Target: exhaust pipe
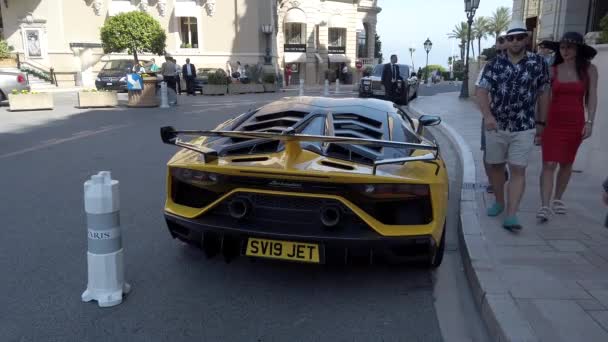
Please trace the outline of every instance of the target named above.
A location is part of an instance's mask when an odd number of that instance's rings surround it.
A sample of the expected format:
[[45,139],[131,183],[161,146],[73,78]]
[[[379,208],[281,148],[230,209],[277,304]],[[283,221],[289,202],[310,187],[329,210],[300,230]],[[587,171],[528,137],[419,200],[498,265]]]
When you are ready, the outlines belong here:
[[229,207],[229,212],[231,216],[236,219],[242,219],[246,217],[250,213],[252,208],[251,203],[248,199],[242,198],[236,198],[230,202]]
[[334,227],[339,224],[341,217],[340,208],[336,206],[331,205],[329,206],[321,207],[320,216],[321,221],[324,226],[329,228]]

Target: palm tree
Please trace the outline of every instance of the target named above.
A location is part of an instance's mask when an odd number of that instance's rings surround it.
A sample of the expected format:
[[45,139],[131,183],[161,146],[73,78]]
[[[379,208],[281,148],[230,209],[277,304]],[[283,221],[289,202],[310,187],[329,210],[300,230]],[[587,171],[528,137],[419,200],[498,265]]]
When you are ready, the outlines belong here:
[[489,32],[488,28],[489,24],[489,19],[485,17],[482,16],[475,18],[472,31],[473,39],[477,39],[478,43],[478,52],[481,56],[481,40],[487,38]]
[[459,45],[461,54],[461,59],[464,60],[465,56],[464,57],[465,50],[464,50],[466,46],[468,38],[468,25],[466,22],[462,22],[458,25],[455,25],[455,26],[451,33],[448,33],[448,37],[451,38],[457,39],[461,40]]
[[489,19],[488,31],[496,38],[503,32],[507,30],[510,22],[511,14],[510,8],[506,7],[498,7]]

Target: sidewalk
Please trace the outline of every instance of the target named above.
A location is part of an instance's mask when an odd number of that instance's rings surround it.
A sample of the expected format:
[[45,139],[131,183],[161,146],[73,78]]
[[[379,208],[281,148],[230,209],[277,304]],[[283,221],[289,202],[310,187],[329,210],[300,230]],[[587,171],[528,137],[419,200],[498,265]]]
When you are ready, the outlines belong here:
[[467,273],[474,295],[490,334],[497,341],[608,341],[608,229],[602,226],[607,210],[601,201],[601,183],[606,176],[608,166],[602,170],[587,170],[573,175],[564,199],[570,209],[567,216],[555,216],[546,224],[537,224],[535,214],[540,202],[539,183],[541,153],[539,147],[534,150],[527,173],[527,186],[519,216],[525,229],[519,233],[511,233],[501,227],[502,217],[492,218],[485,216],[486,207],[495,199],[484,191],[487,181],[483,168],[480,147],[480,112],[472,100],[460,100],[457,92],[419,98],[410,105],[411,109],[420,114],[440,115],[445,123],[443,129],[460,148],[464,170],[463,189],[461,201],[461,230],[460,235]]

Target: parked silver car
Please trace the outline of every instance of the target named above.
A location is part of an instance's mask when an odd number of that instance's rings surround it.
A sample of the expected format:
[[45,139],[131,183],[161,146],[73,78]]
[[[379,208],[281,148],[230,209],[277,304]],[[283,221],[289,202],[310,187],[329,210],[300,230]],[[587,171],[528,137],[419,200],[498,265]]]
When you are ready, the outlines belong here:
[[14,90],[20,91],[25,90],[31,90],[26,74],[15,68],[11,69],[0,69],[0,101],[8,100],[8,95]]

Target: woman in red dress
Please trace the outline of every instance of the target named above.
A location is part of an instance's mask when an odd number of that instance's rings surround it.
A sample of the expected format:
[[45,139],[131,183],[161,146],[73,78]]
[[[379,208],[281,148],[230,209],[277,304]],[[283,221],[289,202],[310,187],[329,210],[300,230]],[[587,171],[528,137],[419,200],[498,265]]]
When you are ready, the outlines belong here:
[[[562,198],[570,178],[577,151],[583,140],[591,137],[597,102],[597,81],[598,77],[597,68],[590,61],[597,54],[596,50],[585,44],[582,34],[574,32],[567,32],[559,42],[554,42],[553,46],[556,51],[555,62],[551,69],[552,85],[552,97],[545,129],[542,131],[541,139],[543,166],[540,180],[542,205],[537,214],[537,218],[542,222],[546,222],[552,214],[567,214],[567,207]],[[538,122],[541,126],[546,123]],[[559,169],[555,176],[558,165]],[[585,118],[585,108],[587,113]]]

